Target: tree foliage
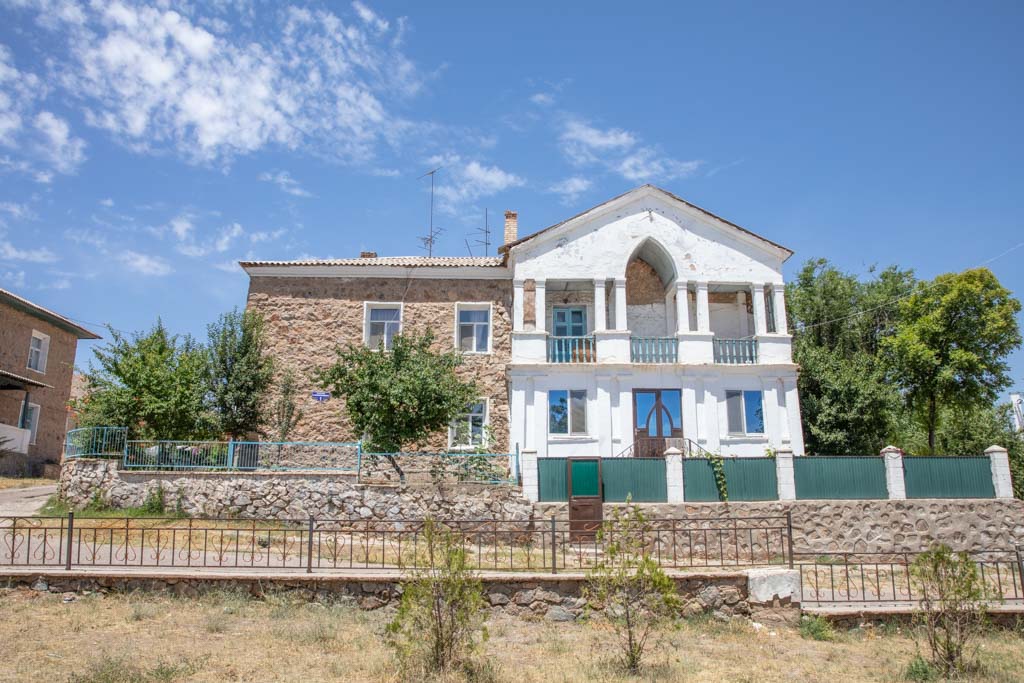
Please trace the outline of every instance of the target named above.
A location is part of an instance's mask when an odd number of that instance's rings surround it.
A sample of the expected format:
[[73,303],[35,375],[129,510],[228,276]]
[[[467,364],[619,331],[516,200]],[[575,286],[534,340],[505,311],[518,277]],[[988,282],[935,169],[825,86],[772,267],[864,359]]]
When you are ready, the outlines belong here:
[[899,305],[899,320],[893,333],[883,340],[883,349],[889,365],[891,379],[902,391],[908,406],[927,431],[928,453],[935,453],[935,439],[942,408],[967,408],[995,401],[999,392],[1009,386],[1007,356],[1022,343],[1016,317],[1022,306],[987,268],[978,268],[960,273],[939,275],[933,282],[923,284]]
[[208,437],[215,433],[215,421],[207,406],[207,355],[205,349],[191,337],[170,334],[159,319],[150,331],[127,336],[108,326],[110,342],[94,350],[94,363],[86,374],[87,394],[75,407],[80,411],[79,426],[127,426],[129,439],[190,439]]
[[368,450],[391,453],[401,451],[404,446],[421,442],[432,433],[446,429],[454,417],[478,396],[475,384],[461,379],[455,371],[462,358],[456,351],[441,352],[432,348],[433,336],[428,333],[423,335],[402,334],[395,337],[390,351],[351,345],[338,349],[335,363],[319,372],[320,382],[345,398],[345,407],[356,433],[365,436]]
[[212,411],[217,418],[219,432],[233,439],[250,437],[256,434],[264,421],[264,397],[273,380],[273,363],[265,352],[263,336],[263,319],[258,313],[250,311],[241,312],[236,309],[220,316],[218,321],[208,326],[208,370],[209,398]]
[[268,424],[270,436],[276,441],[281,442],[288,441],[292,431],[301,419],[303,412],[297,402],[298,388],[294,373],[290,370],[284,370],[276,382],[276,395],[270,412]]

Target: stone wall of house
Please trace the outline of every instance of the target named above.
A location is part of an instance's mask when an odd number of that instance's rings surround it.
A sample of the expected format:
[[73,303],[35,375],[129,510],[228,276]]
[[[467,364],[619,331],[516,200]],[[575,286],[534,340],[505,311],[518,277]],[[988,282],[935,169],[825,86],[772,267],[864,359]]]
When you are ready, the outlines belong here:
[[[891,500],[782,501],[713,503],[645,504],[643,509],[652,519],[691,516],[705,518],[749,517],[792,514],[793,544],[797,552],[819,553],[842,552],[881,553],[894,551],[915,552],[926,550],[934,542],[946,543],[956,550],[1005,550],[1024,544],[1024,500],[921,499],[899,501]],[[566,503],[536,503],[533,510],[537,516],[567,518]]]
[[322,519],[362,519],[366,520],[421,519],[428,516],[438,519],[485,520],[525,520],[531,517],[532,505],[513,487],[463,483],[447,485],[414,484],[406,486],[357,484],[353,475],[319,472],[256,472],[250,473],[121,471],[113,460],[75,459],[64,462],[59,487],[61,497],[70,505],[81,508],[96,499],[114,508],[139,507],[156,492],[162,495],[168,511],[179,509],[187,515],[211,517],[236,516],[248,518],[303,519],[312,516]]
[[[511,356],[511,326],[512,288],[509,280],[460,280],[385,278],[263,277],[251,277],[247,307],[265,316],[268,351],[281,371],[291,368],[299,384],[302,418],[288,439],[310,441],[356,441],[360,435],[354,433],[344,412],[344,401],[337,397],[321,404],[312,400],[310,393],[321,388],[311,377],[313,372],[334,362],[336,347],[363,344],[365,302],[403,303],[402,330],[409,332],[434,332],[438,349],[449,350],[456,347],[456,303],[488,303],[492,305],[491,353],[466,355],[458,374],[476,382],[481,396],[488,398],[488,417],[493,441],[489,450],[509,453],[508,434],[509,411],[505,367]],[[410,449],[436,452],[447,448],[447,433],[438,433],[424,443],[406,445]]]
[[627,305],[664,304],[665,298],[665,288],[655,268],[642,259],[638,258],[628,263],[626,271],[626,289]]

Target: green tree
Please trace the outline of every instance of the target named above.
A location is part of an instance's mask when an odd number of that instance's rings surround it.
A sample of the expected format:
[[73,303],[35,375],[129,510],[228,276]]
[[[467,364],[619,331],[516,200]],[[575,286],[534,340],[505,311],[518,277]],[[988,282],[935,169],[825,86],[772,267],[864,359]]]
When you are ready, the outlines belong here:
[[240,312],[236,309],[219,317],[218,321],[208,326],[208,383],[211,408],[217,417],[219,431],[233,439],[244,438],[256,433],[263,422],[264,400],[273,378],[272,360],[265,352],[263,337],[263,319],[258,313],[250,311]]
[[186,439],[207,438],[213,434],[214,424],[206,404],[207,355],[204,349],[189,336],[180,337],[169,333],[159,319],[150,331],[127,336],[109,327],[110,342],[94,350],[94,361],[86,375],[86,396],[75,406],[80,412],[79,426],[126,426],[130,439]]
[[277,384],[277,395],[273,403],[269,419],[269,433],[274,440],[280,442],[288,441],[289,436],[302,417],[303,413],[297,402],[298,388],[294,373],[289,369],[282,372]]
[[940,275],[931,282],[919,285],[914,293],[899,304],[899,318],[893,334],[882,339],[882,349],[886,357],[892,381],[899,386],[909,408],[925,429],[928,454],[936,453],[936,435],[943,408],[967,407],[994,403],[999,392],[1009,386],[1007,356],[1022,343],[1016,317],[1022,306],[987,268],[979,268],[962,272]]
[[455,371],[462,358],[456,351],[440,352],[431,348],[434,336],[429,333],[422,335],[397,335],[390,351],[351,345],[337,351],[336,363],[318,372],[319,381],[345,399],[345,407],[357,434],[365,435],[368,450],[391,453],[401,451],[404,446],[421,442],[430,434],[446,429],[450,423],[478,394],[475,384],[461,379]]

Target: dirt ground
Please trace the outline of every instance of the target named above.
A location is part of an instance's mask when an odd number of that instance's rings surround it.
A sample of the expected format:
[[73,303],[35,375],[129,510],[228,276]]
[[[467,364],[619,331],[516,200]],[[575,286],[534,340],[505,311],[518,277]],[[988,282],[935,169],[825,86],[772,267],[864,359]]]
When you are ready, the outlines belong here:
[[[0,641],[3,645],[0,681],[71,681],[79,683],[118,683],[160,681],[399,681],[396,665],[381,635],[391,612],[363,612],[350,605],[307,603],[284,595],[259,600],[228,593],[209,594],[194,600],[157,594],[64,596],[9,588],[0,590]],[[584,681],[737,681],[741,682],[808,681],[850,682],[902,680],[905,667],[915,653],[915,643],[904,628],[868,627],[839,632],[832,643],[804,639],[794,628],[708,621],[685,622],[663,634],[660,644],[652,647],[647,672],[640,678],[627,677],[614,665],[614,634],[600,620],[570,624],[497,617],[487,623],[488,637],[479,656],[490,662],[491,674],[479,680],[524,683]],[[1024,639],[1015,631],[997,631],[985,637],[978,654],[984,671],[970,680],[1006,682],[1024,680]]]
[[0,490],[31,487],[49,485],[55,485],[56,481],[51,479],[39,478],[28,478],[0,477]]

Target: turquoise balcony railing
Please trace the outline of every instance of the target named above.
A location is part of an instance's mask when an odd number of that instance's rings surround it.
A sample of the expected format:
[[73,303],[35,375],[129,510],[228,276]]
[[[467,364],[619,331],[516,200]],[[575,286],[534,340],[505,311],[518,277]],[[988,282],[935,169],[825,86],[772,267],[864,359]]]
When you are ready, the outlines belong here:
[[631,363],[678,363],[678,340],[674,337],[631,337]]
[[596,362],[596,344],[593,336],[553,336],[548,338],[547,359],[549,363],[591,363]]
[[724,364],[757,364],[758,345],[756,339],[716,339],[713,342],[714,362]]

